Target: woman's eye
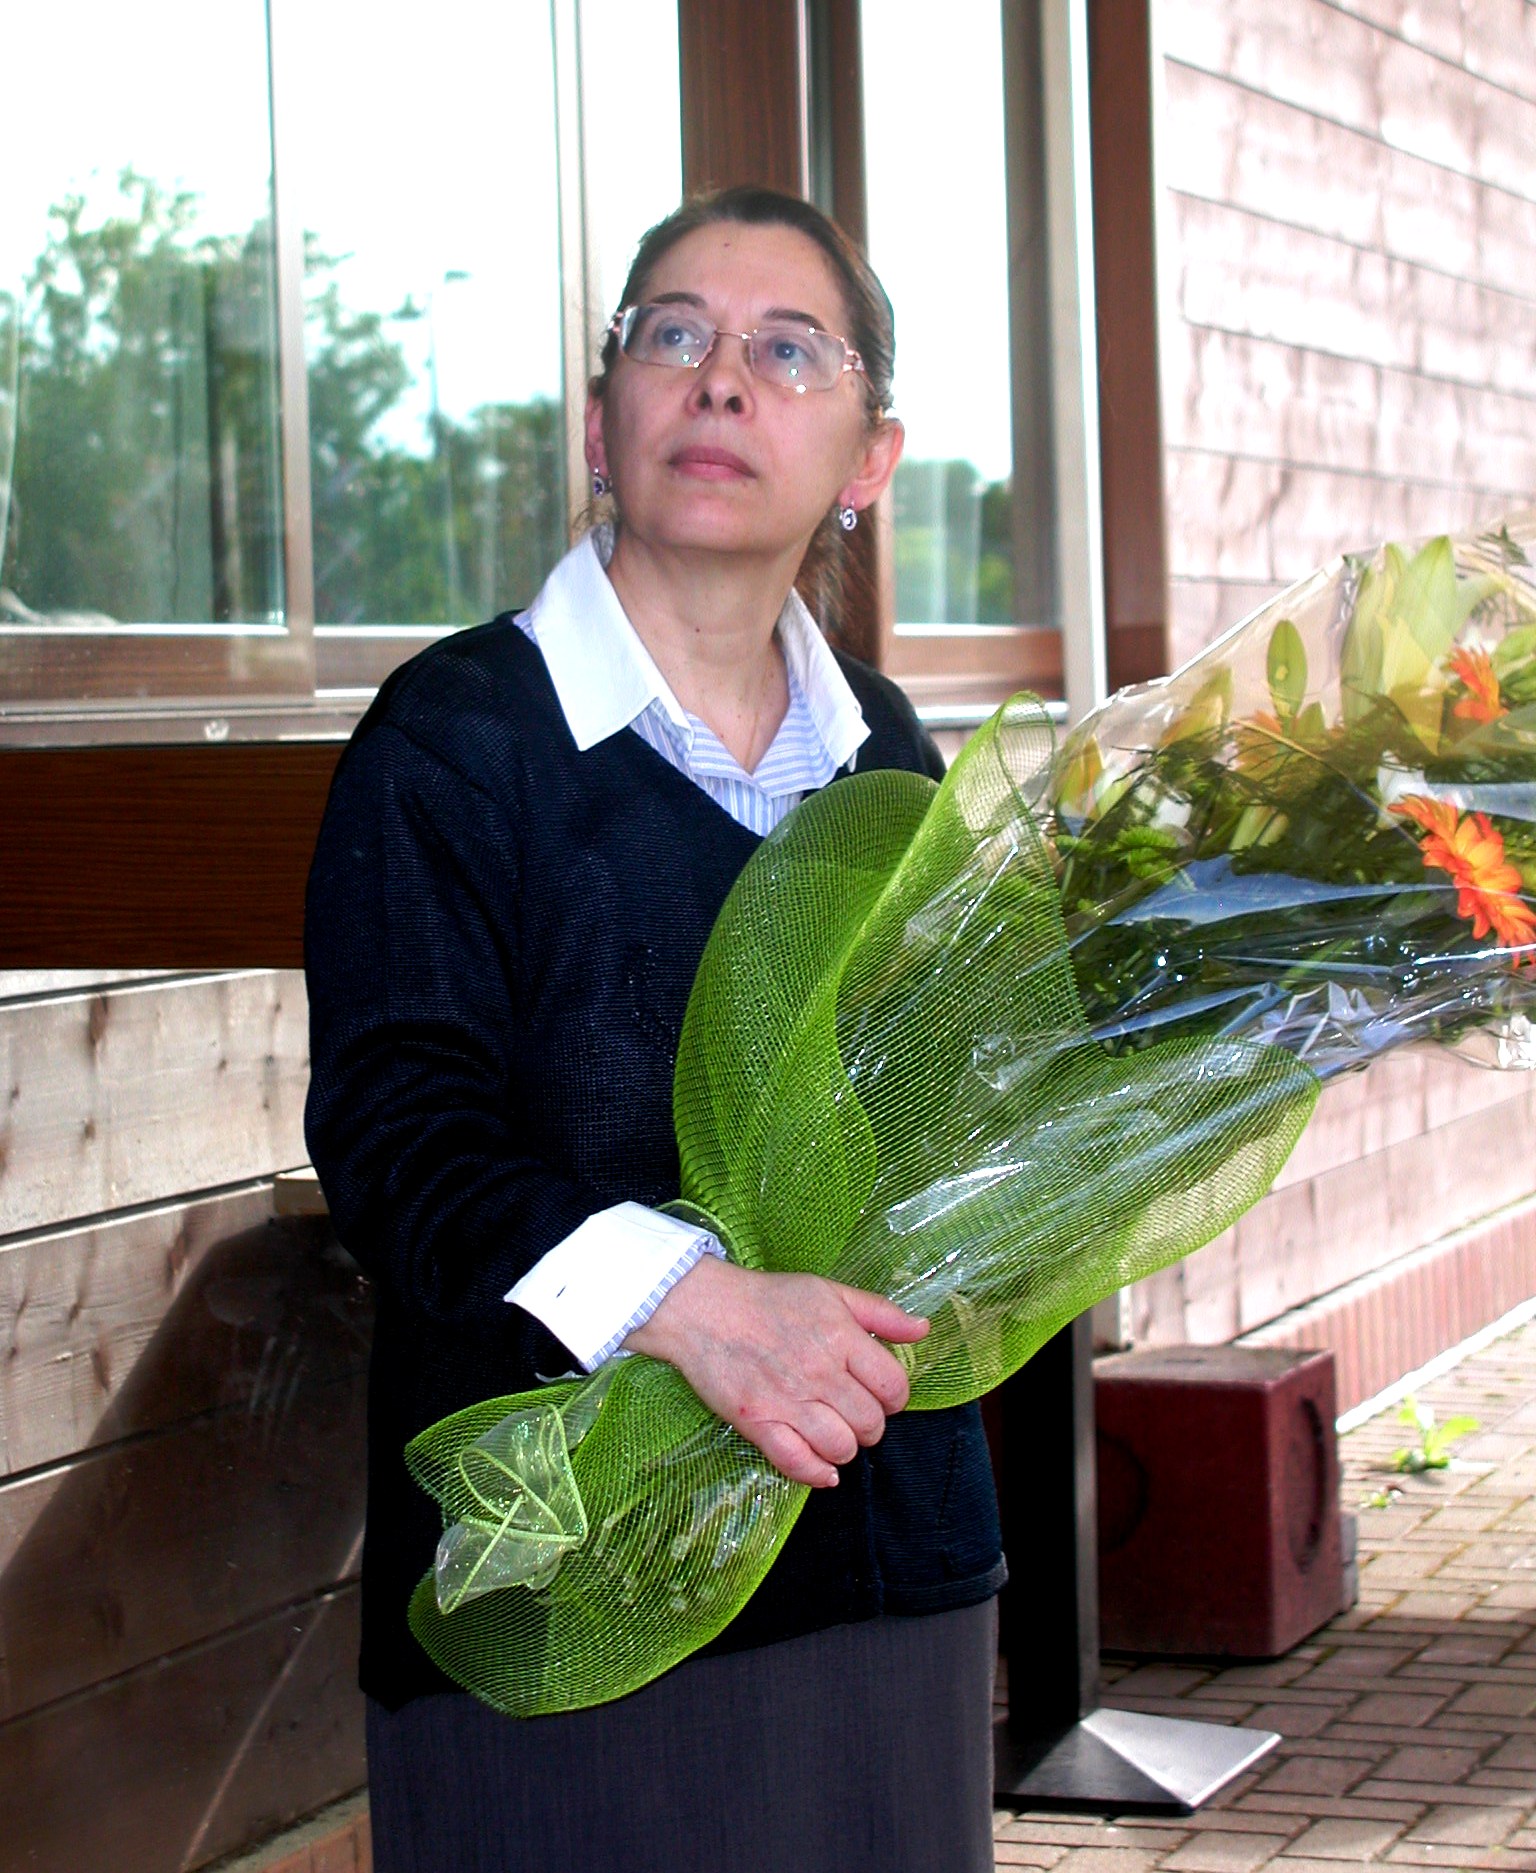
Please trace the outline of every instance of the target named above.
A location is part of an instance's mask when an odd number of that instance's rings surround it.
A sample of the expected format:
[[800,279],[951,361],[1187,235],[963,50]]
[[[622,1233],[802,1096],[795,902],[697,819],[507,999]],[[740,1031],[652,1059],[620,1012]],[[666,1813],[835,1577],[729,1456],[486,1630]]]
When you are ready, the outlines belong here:
[[777,364],[792,368],[802,368],[810,362],[810,350],[798,337],[787,335],[776,335],[770,342],[770,355]]
[[705,341],[703,332],[696,323],[674,319],[669,319],[659,323],[652,334],[652,343],[661,351],[683,352],[701,348]]

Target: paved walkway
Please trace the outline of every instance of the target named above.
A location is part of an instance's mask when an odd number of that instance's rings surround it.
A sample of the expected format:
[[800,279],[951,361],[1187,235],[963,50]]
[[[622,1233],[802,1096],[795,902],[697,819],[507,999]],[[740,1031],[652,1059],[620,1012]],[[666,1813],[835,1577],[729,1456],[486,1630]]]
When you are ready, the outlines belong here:
[[[1472,1355],[1419,1394],[1444,1419],[1469,1413],[1482,1427],[1456,1444],[1453,1468],[1415,1478],[1390,1474],[1387,1460],[1411,1435],[1390,1409],[1343,1439],[1344,1503],[1359,1512],[1360,1603],[1279,1662],[1222,1671],[1155,1663],[1106,1671],[1106,1703],[1152,1712],[1262,1727],[1282,1734],[1277,1750],[1192,1817],[1111,1823],[1034,1813],[996,1815],[997,1867],[1055,1868],[1060,1873],[1261,1873],[1338,1873],[1344,1865],[1536,1871],[1536,1325],[1536,1320]],[[1390,1490],[1386,1506],[1366,1506]]]

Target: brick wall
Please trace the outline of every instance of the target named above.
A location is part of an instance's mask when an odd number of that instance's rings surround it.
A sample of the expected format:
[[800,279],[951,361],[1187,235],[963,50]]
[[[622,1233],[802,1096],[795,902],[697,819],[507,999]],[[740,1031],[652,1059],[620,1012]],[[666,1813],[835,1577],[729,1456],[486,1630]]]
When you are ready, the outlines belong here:
[[1170,668],[1287,583],[1339,552],[1390,537],[1458,530],[1536,498],[1536,4],[1514,0],[1156,0],[1161,96],[1157,152],[1161,354],[1170,589]]

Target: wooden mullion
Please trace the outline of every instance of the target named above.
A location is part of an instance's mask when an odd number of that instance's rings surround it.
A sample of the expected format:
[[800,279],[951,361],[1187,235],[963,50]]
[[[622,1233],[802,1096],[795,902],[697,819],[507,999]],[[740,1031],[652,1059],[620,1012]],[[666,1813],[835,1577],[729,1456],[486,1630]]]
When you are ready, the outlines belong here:
[[688,193],[753,181],[803,196],[808,193],[804,84],[804,0],[679,0],[684,189]]
[[1149,0],[1092,0],[1088,14],[1102,512],[1108,676],[1112,688],[1154,677],[1167,670],[1168,578],[1157,332],[1157,285]]

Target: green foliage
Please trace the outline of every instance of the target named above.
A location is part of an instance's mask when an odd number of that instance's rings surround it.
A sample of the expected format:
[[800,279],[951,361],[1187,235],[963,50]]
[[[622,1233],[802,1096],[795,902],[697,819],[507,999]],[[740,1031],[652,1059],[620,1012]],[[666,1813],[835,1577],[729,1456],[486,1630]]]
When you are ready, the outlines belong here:
[[[27,284],[19,338],[19,431],[4,581],[36,613],[93,611],[127,622],[265,621],[284,612],[274,270],[270,227],[263,221],[239,238],[198,235],[199,201],[126,171],[113,213],[91,221],[82,198],[71,195],[52,212],[49,240]],[[307,355],[317,613],[322,622],[466,623],[531,597],[565,545],[564,454],[558,408],[549,400],[481,407],[463,424],[439,418],[423,454],[385,438],[386,422],[412,386],[396,323],[417,316],[409,305],[393,317],[347,307],[335,278],[338,260],[308,247]]]
[[119,177],[119,211],[92,225],[80,196],[69,196],[52,212],[50,239],[27,283],[19,343],[19,416],[6,581],[34,611],[94,610],[132,621],[262,620],[280,606],[280,528],[270,227],[260,222],[243,238],[197,237],[195,196],[168,192],[130,170]]
[[1431,753],[1439,746],[1443,691],[1431,680],[1433,671],[1449,652],[1470,613],[1493,590],[1490,578],[1458,578],[1451,540],[1443,535],[1424,545],[1411,559],[1395,544],[1385,547],[1381,566],[1364,572],[1341,656],[1341,679],[1345,722],[1357,721],[1380,696],[1393,700]]
[[1450,1446],[1480,1427],[1477,1419],[1466,1415],[1455,1415],[1439,1423],[1432,1407],[1419,1404],[1411,1393],[1399,1411],[1398,1420],[1416,1431],[1418,1442],[1395,1451],[1391,1463],[1392,1470],[1405,1475],[1447,1469],[1451,1463]]
[[894,552],[898,618],[941,623],[1012,623],[1014,586],[1011,534],[1011,483],[983,483],[969,461],[903,460],[892,485],[895,526]]
[[1295,625],[1288,617],[1279,621],[1271,635],[1267,656],[1267,677],[1277,716],[1283,718],[1294,717],[1301,708],[1307,688],[1307,661],[1304,643]]

